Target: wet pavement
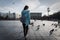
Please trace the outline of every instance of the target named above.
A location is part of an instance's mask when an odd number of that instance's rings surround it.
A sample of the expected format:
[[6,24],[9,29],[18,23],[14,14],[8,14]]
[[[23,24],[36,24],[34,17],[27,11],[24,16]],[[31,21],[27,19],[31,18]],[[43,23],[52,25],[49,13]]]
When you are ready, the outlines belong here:
[[[33,27],[32,25],[29,25],[29,30],[27,36],[27,40],[60,40],[60,30],[59,25],[56,29],[54,25],[51,24],[59,24],[56,22],[50,21],[46,21],[36,20],[38,21],[34,21]],[[24,40],[23,30],[22,23],[18,20],[16,21],[0,21],[0,40]],[[52,35],[49,35],[49,33],[51,29],[54,29],[54,33],[53,31]],[[43,25],[44,24],[46,25]],[[38,29],[38,27],[39,27],[39,28]],[[55,30],[56,30],[56,31],[55,32]]]

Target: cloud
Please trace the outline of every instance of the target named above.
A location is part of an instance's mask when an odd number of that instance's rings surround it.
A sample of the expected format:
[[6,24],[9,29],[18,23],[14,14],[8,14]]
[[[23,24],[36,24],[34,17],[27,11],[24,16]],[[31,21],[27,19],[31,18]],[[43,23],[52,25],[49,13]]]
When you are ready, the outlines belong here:
[[57,2],[60,2],[60,0],[38,0],[40,1],[42,5],[46,5],[49,6]]
[[[31,12],[42,12],[44,16],[46,14],[47,15],[47,7],[48,7],[48,5],[45,4],[49,4],[49,6],[51,11],[50,12],[51,15],[53,12],[58,11],[60,10],[60,2],[57,2],[60,1],[60,0],[56,0],[54,1],[54,0],[18,0],[16,1],[16,0],[10,0],[10,1],[8,1],[8,3],[6,2],[8,0],[4,1],[4,3],[3,3],[3,0],[1,0],[2,2],[0,2],[0,4],[1,4],[0,6],[0,11],[2,11],[2,12],[8,12],[8,11],[11,11],[11,12],[21,13],[22,10],[22,11],[25,5],[28,5]],[[2,7],[1,5],[3,5],[1,3],[3,3],[4,4],[5,3],[5,6]],[[40,4],[43,3],[43,5]],[[9,6],[6,5],[8,4]],[[50,5],[51,4],[51,5]]]
[[0,12],[10,12],[8,11],[13,12],[17,12],[19,10],[17,8],[9,7],[0,7]]
[[52,10],[59,11],[60,9],[60,2],[56,2],[58,3],[53,4],[51,7]]
[[32,10],[36,8],[36,7],[40,5],[40,4],[39,0],[22,0],[22,2],[24,5],[28,5],[30,10]]
[[32,12],[42,12],[43,15],[47,15],[47,6],[46,6],[42,5],[44,6],[39,6],[39,7],[31,11]]
[[60,2],[56,2],[58,3],[53,4],[50,6],[51,14],[56,13],[54,12],[60,11]]
[[[9,6],[3,6],[3,7],[0,6],[1,9],[0,9],[0,11],[11,11],[11,12],[18,12],[18,13],[21,13],[21,12],[23,9],[25,5],[28,5],[29,6],[29,8],[31,10],[35,9],[38,6],[40,5],[40,3],[39,0],[18,0],[16,1],[16,0],[13,0],[12,2],[11,1],[10,2],[8,1],[9,3],[6,3],[7,0],[5,1],[6,4],[5,5],[9,4]],[[14,2],[14,4],[12,2]],[[3,2],[3,1],[2,1]],[[11,3],[10,2],[11,2]],[[10,3],[10,4],[9,3]],[[12,3],[12,4],[11,4]],[[1,4],[2,5],[2,4]],[[3,10],[2,10],[3,9]]]

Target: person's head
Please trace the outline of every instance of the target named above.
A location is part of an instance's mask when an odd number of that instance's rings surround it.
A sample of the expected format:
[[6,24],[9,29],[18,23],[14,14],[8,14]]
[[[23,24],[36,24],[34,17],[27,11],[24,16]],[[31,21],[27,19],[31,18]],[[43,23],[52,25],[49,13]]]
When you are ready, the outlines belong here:
[[26,9],[30,8],[26,5],[25,4],[24,10],[28,10]]

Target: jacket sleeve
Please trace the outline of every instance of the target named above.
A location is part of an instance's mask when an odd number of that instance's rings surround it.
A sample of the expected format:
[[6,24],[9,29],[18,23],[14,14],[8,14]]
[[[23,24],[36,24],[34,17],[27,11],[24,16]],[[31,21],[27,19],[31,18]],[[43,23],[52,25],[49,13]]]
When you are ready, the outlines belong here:
[[29,25],[30,23],[30,12],[28,10],[28,15]]

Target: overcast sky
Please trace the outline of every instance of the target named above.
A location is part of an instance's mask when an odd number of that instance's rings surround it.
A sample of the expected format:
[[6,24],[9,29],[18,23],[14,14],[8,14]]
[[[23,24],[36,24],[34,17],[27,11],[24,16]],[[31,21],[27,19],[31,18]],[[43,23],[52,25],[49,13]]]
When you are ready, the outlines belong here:
[[48,6],[49,7],[51,11],[50,12],[49,14],[53,14],[55,12],[60,11],[60,0],[0,0],[0,12],[9,12],[7,11],[15,12],[20,14],[26,4],[27,6],[28,4],[30,12],[42,12],[44,14],[42,15],[47,15],[48,14],[47,11]]

